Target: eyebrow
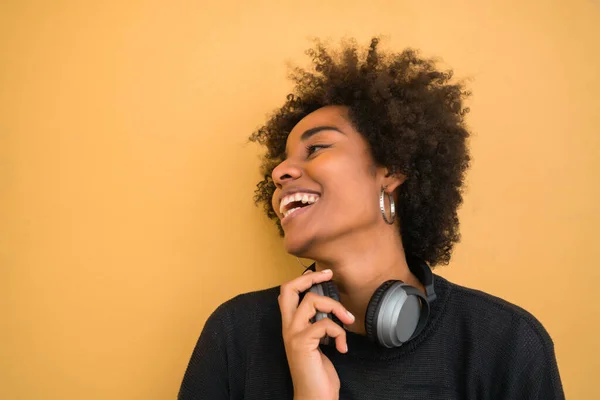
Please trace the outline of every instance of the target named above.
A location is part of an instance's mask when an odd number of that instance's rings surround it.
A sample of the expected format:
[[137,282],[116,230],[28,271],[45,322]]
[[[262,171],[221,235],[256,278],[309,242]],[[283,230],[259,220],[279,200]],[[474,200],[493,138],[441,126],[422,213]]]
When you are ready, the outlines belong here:
[[305,141],[309,139],[309,138],[322,131],[329,130],[337,131],[338,132],[344,134],[339,128],[332,126],[316,126],[318,127],[311,128],[307,130],[301,135],[300,139],[301,141]]
[[[333,126],[318,126],[309,129],[302,133],[301,137],[300,138],[301,141],[305,141],[312,137],[313,136],[323,131],[336,131],[340,133],[345,135],[345,133],[338,128]],[[285,151],[284,149],[284,159],[287,159],[287,147]]]

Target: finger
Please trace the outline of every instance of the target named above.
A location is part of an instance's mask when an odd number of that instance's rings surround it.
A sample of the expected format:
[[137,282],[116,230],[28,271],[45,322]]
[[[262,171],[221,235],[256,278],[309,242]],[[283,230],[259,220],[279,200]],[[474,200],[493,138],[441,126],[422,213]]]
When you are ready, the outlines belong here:
[[331,270],[324,270],[319,272],[313,272],[307,273],[291,281],[285,283],[281,286],[278,301],[282,316],[282,322],[284,326],[288,326],[291,322],[294,314],[298,307],[301,293],[309,289],[312,285],[326,281],[331,279],[332,275]]
[[304,333],[299,335],[298,340],[305,340],[316,348],[318,346],[320,339],[327,335],[328,336],[335,339],[336,347],[339,352],[344,353],[348,352],[346,333],[344,329],[330,319],[323,319],[313,324],[302,332]]
[[321,296],[311,292],[307,293],[295,312],[290,325],[289,325],[292,330],[298,330],[303,329],[310,323],[310,319],[316,315],[317,311],[327,313],[334,313],[343,324],[352,324],[355,320],[354,316],[339,302],[331,298],[325,296]]

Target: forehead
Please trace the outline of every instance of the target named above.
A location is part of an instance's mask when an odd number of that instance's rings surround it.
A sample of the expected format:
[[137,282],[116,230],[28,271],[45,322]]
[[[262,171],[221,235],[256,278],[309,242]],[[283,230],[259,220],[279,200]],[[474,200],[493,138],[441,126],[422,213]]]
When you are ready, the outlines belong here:
[[349,120],[347,107],[343,106],[326,106],[311,113],[304,117],[292,130],[289,135],[287,140],[288,144],[300,140],[301,135],[307,130],[319,126],[332,126],[338,128],[344,132],[353,131],[353,127]]

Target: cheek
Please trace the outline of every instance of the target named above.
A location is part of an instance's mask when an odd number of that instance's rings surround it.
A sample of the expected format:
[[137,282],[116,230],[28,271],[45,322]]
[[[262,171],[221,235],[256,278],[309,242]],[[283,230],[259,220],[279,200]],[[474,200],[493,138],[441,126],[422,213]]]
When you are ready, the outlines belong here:
[[317,179],[338,180],[345,180],[351,177],[360,180],[366,179],[373,180],[373,175],[364,161],[362,157],[352,153],[345,153],[341,151],[325,153],[313,161],[307,169]]
[[373,177],[364,171],[357,168],[348,170],[348,168],[338,175],[336,179],[330,182],[326,187],[336,209],[343,209],[342,214],[347,215],[351,214],[356,216],[363,215],[370,219],[379,209],[377,191]]
[[335,211],[335,209],[344,208],[344,213],[365,212],[372,213],[374,208],[378,210],[378,201],[375,177],[370,167],[364,158],[357,154],[345,154],[330,152],[314,160],[306,171],[311,178],[321,185],[323,192],[330,201],[331,211]]
[[371,219],[379,212],[379,208],[378,199],[374,194],[371,188],[365,188],[360,191],[360,195],[356,195],[352,197],[351,204],[348,206],[352,207],[353,214],[355,214],[357,218],[363,217],[367,219]]

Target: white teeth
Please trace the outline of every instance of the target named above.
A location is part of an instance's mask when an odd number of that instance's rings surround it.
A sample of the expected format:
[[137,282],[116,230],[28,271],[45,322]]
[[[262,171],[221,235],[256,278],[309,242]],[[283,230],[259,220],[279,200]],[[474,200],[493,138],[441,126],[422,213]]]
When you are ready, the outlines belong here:
[[285,212],[284,215],[284,217],[286,217],[302,207],[297,207],[295,208],[294,208]]
[[288,195],[282,198],[280,202],[280,212],[284,217],[288,215],[292,212],[303,207],[297,207],[293,209],[287,210],[286,211],[286,207],[292,202],[300,202],[310,205],[317,202],[320,197],[314,194],[297,192],[293,194]]

